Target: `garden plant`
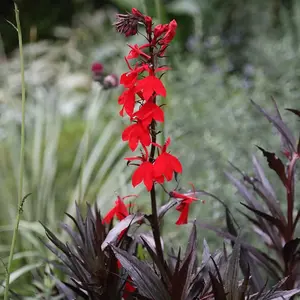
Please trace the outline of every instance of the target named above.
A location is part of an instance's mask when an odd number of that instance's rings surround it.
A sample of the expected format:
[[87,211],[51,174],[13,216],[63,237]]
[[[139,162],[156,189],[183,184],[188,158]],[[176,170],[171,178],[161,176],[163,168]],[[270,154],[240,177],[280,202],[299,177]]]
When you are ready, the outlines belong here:
[[[254,175],[241,171],[235,163],[230,163],[241,179],[226,171],[226,175],[245,201],[238,210],[239,214],[246,219],[245,226],[239,225],[233,212],[222,199],[190,182],[183,182],[181,176],[183,172],[188,172],[172,148],[177,139],[166,135],[166,114],[172,97],[165,101],[168,93],[164,78],[166,72],[172,72],[172,68],[166,63],[169,49],[176,34],[178,24],[174,19],[165,24],[154,24],[154,19],[133,7],[129,13],[117,14],[114,25],[118,33],[127,37],[139,35],[145,39],[143,45],[129,44],[129,51],[123,60],[128,70],[120,76],[105,71],[105,62],[95,62],[91,68],[93,80],[101,85],[104,91],[122,85],[122,92],[118,98],[119,111],[118,117],[127,123],[119,138],[133,154],[119,158],[131,172],[131,184],[133,188],[140,187],[147,192],[149,210],[139,204],[139,194],[116,194],[114,204],[105,214],[99,205],[82,204],[81,198],[75,205],[75,214],[65,213],[69,221],[61,226],[67,237],[67,242],[52,231],[46,222],[41,222],[48,239],[41,239],[41,247],[47,248],[56,256],[55,260],[44,258],[49,267],[48,274],[54,284],[47,299],[135,300],[195,300],[218,299],[222,300],[257,299],[295,299],[300,293],[300,248],[299,227],[300,211],[297,200],[297,184],[300,180],[296,165],[300,159],[300,136],[293,134],[283,119],[273,99],[274,113],[270,113],[251,100],[252,105],[271,123],[280,137],[281,145],[280,151],[265,150],[262,145],[256,146],[279,179],[275,189],[268,179],[265,170],[257,157],[253,156]],[[5,299],[24,299],[23,295],[9,286],[12,261],[22,211],[29,195],[23,197],[24,147],[24,129],[25,83],[22,93],[23,120],[22,125],[20,183],[18,213],[7,271],[5,287]],[[190,213],[196,205],[205,207],[207,197],[223,205],[227,228],[221,228],[212,223],[204,223],[200,218],[192,219]],[[175,212],[178,218],[171,221],[176,231],[188,228],[190,232],[185,242],[165,242],[168,233],[163,226],[165,220],[173,217]],[[223,248],[212,252],[207,241],[199,242],[198,233],[203,230],[214,231],[223,239]],[[300,109],[286,108],[291,117],[300,118]],[[174,109],[174,113],[185,114],[183,105]],[[24,84],[24,66],[22,62],[22,78]],[[253,244],[253,231],[258,239]],[[20,25],[17,20],[18,31],[21,36]],[[41,285],[36,284],[37,291]]]

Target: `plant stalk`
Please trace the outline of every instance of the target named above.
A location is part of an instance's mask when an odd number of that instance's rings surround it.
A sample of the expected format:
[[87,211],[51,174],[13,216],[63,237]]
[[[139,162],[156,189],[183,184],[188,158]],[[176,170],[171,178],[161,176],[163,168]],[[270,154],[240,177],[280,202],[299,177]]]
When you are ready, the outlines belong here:
[[20,161],[19,177],[18,200],[18,211],[15,222],[9,257],[8,262],[5,286],[4,296],[4,300],[8,300],[10,277],[11,270],[14,252],[15,247],[18,233],[19,225],[22,212],[23,201],[22,197],[23,191],[23,180],[24,166],[25,130],[25,109],[26,91],[24,69],[23,44],[22,41],[22,34],[19,15],[19,11],[16,3],[14,3],[15,16],[17,27],[19,46],[20,62],[22,91],[21,89],[22,97],[22,115],[21,134],[21,138]]
[[287,188],[286,186],[287,194],[287,209],[288,229],[288,241],[285,242],[287,242],[293,239],[294,227],[293,217],[294,203],[294,177],[293,179],[295,165],[298,159],[299,159],[299,155],[296,153],[294,153],[290,162],[288,169]]

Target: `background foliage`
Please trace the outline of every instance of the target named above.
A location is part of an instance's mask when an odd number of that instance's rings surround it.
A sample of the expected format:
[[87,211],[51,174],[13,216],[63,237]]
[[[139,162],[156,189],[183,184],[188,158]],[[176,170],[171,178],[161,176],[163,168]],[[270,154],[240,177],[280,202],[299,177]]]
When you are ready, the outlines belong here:
[[[125,11],[134,6],[165,22],[175,17],[179,25],[175,46],[169,51],[167,60],[173,69],[165,79],[168,91],[165,134],[175,136],[171,150],[180,157],[185,170],[179,185],[186,188],[191,180],[197,187],[211,192],[217,195],[233,208],[239,205],[240,198],[223,174],[230,160],[241,169],[251,171],[251,154],[256,153],[255,144],[262,145],[270,149],[279,142],[268,123],[250,104],[250,98],[263,107],[270,107],[272,95],[280,108],[289,107],[299,108],[299,64],[300,4],[294,0],[246,1],[194,0],[144,1],[136,0],[125,1],[118,0],[103,2],[98,6],[99,1],[60,1],[59,11],[64,14],[58,14],[51,3],[38,6],[35,1],[23,0],[20,5],[24,39],[28,42],[25,52],[27,90],[26,131],[25,192],[33,194],[26,200],[12,279],[29,295],[33,293],[33,288],[20,284],[32,279],[45,295],[52,283],[51,277],[39,274],[36,269],[38,265],[49,274],[49,268],[43,258],[49,254],[38,239],[45,234],[38,221],[42,221],[51,229],[57,229],[59,220],[63,220],[65,211],[74,212],[75,199],[80,203],[97,201],[102,209],[106,212],[118,192],[122,195],[134,192],[129,183],[131,171],[122,160],[128,150],[120,140],[121,129],[125,126],[116,117],[119,108],[116,100],[121,90],[102,91],[99,86],[91,81],[89,69],[92,62],[98,60],[105,64],[105,69],[120,75],[126,68],[123,61],[125,40],[116,34],[111,24],[117,11]],[[1,191],[0,255],[4,263],[7,259],[13,221],[16,211],[18,162],[20,125],[20,85],[18,56],[14,51],[18,35],[4,19],[0,23],[1,44],[0,65],[0,184]],[[224,215],[219,203],[207,198],[206,204],[196,206],[192,217],[211,221],[220,226],[224,225]],[[174,227],[175,216],[164,227],[170,233],[166,239],[184,238],[186,229]],[[200,232],[200,236],[205,236],[212,247],[218,243],[214,235],[208,232]],[[8,4],[3,16],[13,22],[12,7]],[[141,194],[139,204],[149,210],[148,199]],[[292,118],[289,122],[292,128],[300,128]],[[139,37],[135,37],[129,43],[139,42]],[[6,274],[3,267],[1,275]]]

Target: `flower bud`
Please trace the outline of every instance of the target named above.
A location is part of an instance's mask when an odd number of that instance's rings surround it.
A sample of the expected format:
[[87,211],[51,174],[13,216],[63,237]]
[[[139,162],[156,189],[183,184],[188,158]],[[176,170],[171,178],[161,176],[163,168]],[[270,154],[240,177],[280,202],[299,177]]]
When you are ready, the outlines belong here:
[[114,88],[118,86],[119,82],[118,76],[115,74],[109,74],[111,75],[107,75],[104,79],[102,85],[103,83],[103,88],[106,89]]

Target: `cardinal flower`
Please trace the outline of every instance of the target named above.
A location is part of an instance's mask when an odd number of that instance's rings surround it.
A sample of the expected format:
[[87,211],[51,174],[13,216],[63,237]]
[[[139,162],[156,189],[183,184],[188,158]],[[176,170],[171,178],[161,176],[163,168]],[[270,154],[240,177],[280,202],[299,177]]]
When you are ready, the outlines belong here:
[[164,120],[164,113],[162,109],[159,106],[152,102],[148,101],[136,112],[132,115],[132,118],[134,118],[140,121],[145,128],[147,128],[150,123],[154,120],[158,122],[163,122]]
[[120,112],[119,111],[120,116],[124,117],[124,113],[125,111],[127,115],[132,116],[134,110],[135,102],[135,93],[134,88],[130,88],[123,91],[123,93],[119,96],[118,103],[118,104],[123,105],[123,106]]
[[154,170],[155,176],[159,177],[160,176],[164,176],[168,182],[169,181],[172,180],[174,171],[175,172],[180,173],[182,172],[182,166],[179,160],[174,156],[167,152],[166,151],[171,142],[170,138],[168,138],[165,144],[162,146],[158,144],[153,144],[156,146],[161,149],[161,153],[157,158],[154,164]]
[[150,99],[154,92],[157,95],[162,95],[160,96],[166,97],[166,90],[163,84],[160,79],[153,75],[149,75],[149,76],[137,81],[136,87],[136,91],[142,91],[144,99],[147,101]]
[[195,192],[191,193],[180,193],[176,191],[173,191],[169,193],[170,197],[174,198],[181,201],[178,205],[177,204],[176,210],[180,212],[180,215],[176,223],[178,225],[187,224],[188,220],[189,209],[192,202],[199,200],[195,197]]
[[129,53],[126,57],[127,59],[131,59],[138,58],[140,56],[148,60],[151,58],[150,56],[142,51],[142,49],[146,48],[150,46],[150,44],[145,44],[139,47],[136,43],[134,46],[129,45],[129,46],[131,49],[131,51]]
[[103,219],[102,221],[103,225],[104,223],[109,224],[114,217],[116,216],[119,221],[120,219],[120,221],[127,217],[129,215],[128,208],[129,207],[132,205],[130,204],[125,205],[123,201],[125,199],[131,197],[137,197],[137,195],[129,195],[122,198],[119,196],[118,196],[114,206],[106,215]]
[[125,160],[132,161],[137,160],[141,161],[141,163],[138,167],[133,174],[132,179],[132,183],[133,187],[139,185],[142,181],[149,192],[152,188],[154,183],[155,182],[163,183],[163,177],[161,176],[155,176],[154,172],[154,168],[152,163],[148,161],[149,157],[148,151],[146,147],[143,146],[145,153],[144,153],[140,156],[125,158]]
[[164,44],[169,44],[172,40],[176,34],[177,23],[176,20],[173,19],[168,25],[168,29],[164,36],[163,37],[159,42],[159,44],[163,45]]
[[131,125],[126,128],[125,129],[122,134],[122,140],[124,141],[128,141],[130,149],[133,151],[137,148],[139,142],[144,146],[149,146],[151,142],[151,138],[150,136],[149,129],[144,127],[142,123],[138,121],[137,122],[137,123]]

